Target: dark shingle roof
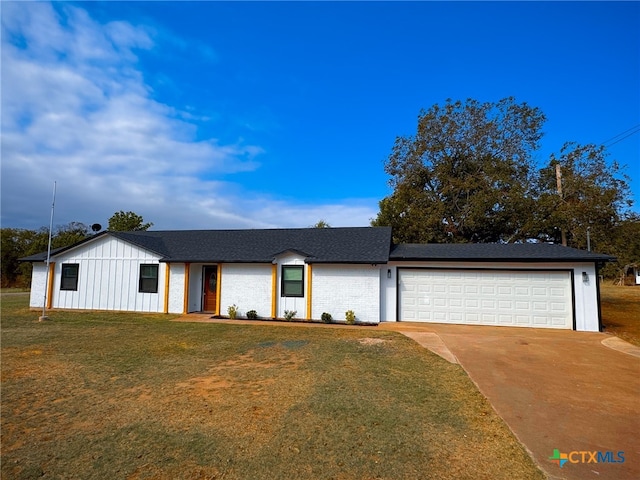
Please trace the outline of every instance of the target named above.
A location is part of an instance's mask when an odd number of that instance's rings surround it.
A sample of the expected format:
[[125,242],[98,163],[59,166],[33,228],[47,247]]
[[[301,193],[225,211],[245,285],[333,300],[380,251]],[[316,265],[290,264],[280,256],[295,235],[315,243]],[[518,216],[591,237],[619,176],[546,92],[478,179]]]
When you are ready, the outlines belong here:
[[610,256],[553,244],[539,243],[525,243],[523,244],[403,244],[395,245],[391,250],[389,259],[397,261],[403,260],[460,261],[478,261],[482,262],[503,261],[536,262],[545,261],[563,262],[574,261],[603,262],[612,261],[616,259]]
[[[45,251],[18,259],[21,262],[45,262],[47,258],[47,251]],[[69,248],[70,247],[57,247],[59,248],[52,249],[50,253],[52,256],[60,252]]]
[[351,228],[326,228],[243,230],[154,231],[132,232],[109,232],[109,234],[161,255],[163,260],[181,262],[264,263],[271,263],[276,256],[288,251],[293,251],[304,254],[308,263],[387,263],[391,241],[391,227],[353,227]]
[[[392,261],[467,261],[490,262],[496,261],[539,262],[543,261],[562,262],[578,261],[595,262],[615,261],[614,257],[556,245],[540,243],[510,244],[401,244],[391,246],[391,227],[351,227],[347,228],[315,228],[295,229],[201,230],[119,232],[103,232],[72,246],[52,250],[52,256],[58,254],[105,235],[110,235],[156,253],[165,261],[183,262],[238,263],[270,263],[279,255],[289,251],[304,255],[308,263],[344,263],[383,264]],[[46,252],[19,259],[23,261],[41,262],[46,260]]]

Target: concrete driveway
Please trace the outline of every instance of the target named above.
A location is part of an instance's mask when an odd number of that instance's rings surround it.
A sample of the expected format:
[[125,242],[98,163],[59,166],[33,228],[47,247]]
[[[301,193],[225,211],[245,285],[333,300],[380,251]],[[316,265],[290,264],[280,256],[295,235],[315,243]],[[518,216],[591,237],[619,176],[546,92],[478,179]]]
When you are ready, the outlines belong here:
[[[441,349],[448,350],[454,361],[458,361],[539,465],[553,479],[640,479],[640,358],[605,346],[601,342],[612,343],[609,334],[541,329],[401,323],[381,324],[379,328],[399,331]],[[556,449],[568,458],[562,467],[550,459]]]

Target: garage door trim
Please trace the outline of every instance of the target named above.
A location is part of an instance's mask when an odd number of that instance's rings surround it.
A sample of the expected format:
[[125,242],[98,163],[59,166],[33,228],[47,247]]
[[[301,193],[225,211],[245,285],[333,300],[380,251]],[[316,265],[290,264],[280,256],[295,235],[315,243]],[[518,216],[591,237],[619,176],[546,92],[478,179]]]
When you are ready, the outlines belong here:
[[[429,267],[409,266],[403,267],[398,265],[396,279],[396,318],[398,322],[402,322],[400,314],[401,302],[400,296],[401,292],[400,285],[401,271],[406,270],[439,271],[474,271],[497,272],[524,272],[528,273],[537,272],[543,273],[558,272],[568,272],[570,277],[571,299],[572,331],[576,331],[576,308],[575,293],[574,270],[569,268],[561,268],[555,269],[551,268],[537,269],[495,267],[497,268],[485,267]],[[533,328],[531,327],[523,327],[526,328]]]

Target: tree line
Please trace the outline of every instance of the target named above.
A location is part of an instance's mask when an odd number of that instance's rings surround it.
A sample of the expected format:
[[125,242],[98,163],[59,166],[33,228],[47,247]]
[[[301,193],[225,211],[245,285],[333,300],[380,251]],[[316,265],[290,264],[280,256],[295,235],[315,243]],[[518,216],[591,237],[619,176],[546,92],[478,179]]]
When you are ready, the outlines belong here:
[[483,103],[470,99],[465,102],[448,100],[441,106],[437,104],[420,112],[415,135],[398,137],[384,166],[393,192],[379,202],[379,214],[371,223],[375,226],[393,226],[394,241],[411,243],[550,242],[615,255],[619,265],[609,267],[603,272],[612,275],[640,263],[640,216],[633,210],[628,176],[616,161],[609,161],[605,146],[568,142],[541,165],[537,158],[545,116],[541,110],[509,97],[494,103]]
[[[32,265],[28,262],[24,263],[18,259],[46,251],[47,251],[49,238],[49,227],[42,227],[36,230],[16,228],[0,228],[1,238],[0,253],[1,287],[17,287],[26,288],[30,285]],[[51,245],[52,249],[68,246],[91,237],[97,233],[92,227],[80,222],[72,222],[55,227],[51,234]],[[153,223],[145,223],[143,217],[133,212],[118,211],[108,221],[108,231],[127,231],[146,230],[151,227]]]

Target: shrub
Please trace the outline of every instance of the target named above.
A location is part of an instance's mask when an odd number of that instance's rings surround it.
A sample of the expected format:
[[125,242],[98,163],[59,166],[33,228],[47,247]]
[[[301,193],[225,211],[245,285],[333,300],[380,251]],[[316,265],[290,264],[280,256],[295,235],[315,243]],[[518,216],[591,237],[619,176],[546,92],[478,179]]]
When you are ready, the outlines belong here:
[[233,304],[234,305],[230,305],[227,309],[228,315],[230,319],[234,319],[236,318],[238,313],[238,309],[237,305]]
[[284,312],[284,316],[285,320],[290,321],[294,318],[297,313],[297,311],[293,310],[285,310]]
[[246,317],[249,319],[254,320],[258,318],[258,316],[256,310],[249,310],[248,312],[247,310]]
[[321,316],[322,321],[325,323],[331,323],[332,321],[332,316],[330,313],[324,312],[323,312]]
[[345,313],[346,323],[351,325],[355,323],[356,316],[353,310],[347,310]]

